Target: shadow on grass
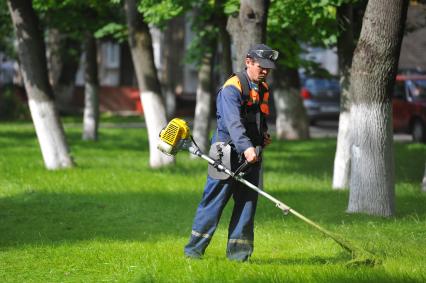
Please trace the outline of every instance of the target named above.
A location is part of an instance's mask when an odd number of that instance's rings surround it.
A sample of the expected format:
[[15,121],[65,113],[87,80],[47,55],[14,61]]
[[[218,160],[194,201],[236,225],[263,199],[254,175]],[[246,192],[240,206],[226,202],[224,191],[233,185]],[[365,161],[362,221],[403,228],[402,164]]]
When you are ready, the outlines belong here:
[[195,195],[168,193],[106,193],[98,195],[41,193],[29,191],[27,193],[9,198],[0,198],[0,230],[1,246],[42,243],[71,242],[98,238],[103,239],[147,241],[158,239],[162,237],[189,235],[192,218],[195,211],[197,198]]
[[282,174],[289,174],[294,173],[313,176],[324,176],[324,174],[331,175],[334,157],[336,143],[334,139],[318,139],[314,140],[304,141],[303,143],[295,141],[277,142],[272,144],[265,151],[265,172],[274,171],[284,172]]
[[106,131],[100,128],[99,135],[99,141],[82,141],[81,132],[74,130],[67,130],[67,137],[72,150],[76,146],[86,149],[91,150],[95,149],[101,151],[117,150],[142,151],[148,151],[149,146],[148,141],[146,137],[145,129],[109,129]]
[[[273,143],[266,149],[264,153],[266,157],[265,168],[265,172],[273,171],[282,172],[285,174],[298,173],[296,174],[307,175],[318,177],[328,176],[332,178],[336,146],[336,139],[323,138],[325,139],[314,139],[302,142],[294,141],[277,142]],[[413,182],[420,183],[422,179],[424,172],[426,156],[426,146],[423,144],[407,143],[394,143],[395,161],[395,174],[397,182]]]
[[[102,129],[99,132],[99,141],[83,141],[81,131],[80,129],[73,128],[66,131],[67,142],[71,149],[71,154],[75,148],[83,148],[89,150],[106,151],[115,150],[113,151],[123,150],[144,151],[148,151],[149,145],[146,136],[146,129],[109,129],[106,131]],[[0,131],[0,147],[4,150],[8,148],[12,148],[23,147],[23,151],[28,147],[38,147],[38,143],[36,134],[33,128],[24,128],[26,129],[3,130]]]
[[[202,193],[151,192],[86,194],[43,193],[30,190],[26,193],[0,199],[0,246],[4,247],[29,244],[83,241],[93,239],[108,239],[130,241],[156,241],[164,237],[185,237],[189,235],[195,211]],[[363,215],[349,215],[344,213],[344,203],[341,195],[334,192],[310,192],[302,191],[288,193],[276,194],[278,198],[286,196],[287,203],[306,216],[326,227],[333,225],[340,225],[343,221],[348,224],[366,225],[372,221],[392,224],[394,220],[384,219]],[[256,218],[257,225],[267,222],[276,222],[277,227],[281,224],[283,219],[280,215],[280,210],[274,208],[273,204],[264,199],[260,204]],[[425,198],[417,198],[413,196],[403,196],[399,199],[412,205],[400,210],[398,218],[416,213],[423,220],[426,216]],[[291,229],[299,229],[301,221],[290,215],[285,218],[287,229],[296,223],[298,226]],[[230,208],[224,214],[221,221],[227,226],[230,218]],[[418,221],[420,220],[406,218],[402,221]],[[233,205],[231,200],[228,207]]]
[[32,146],[37,142],[37,138],[35,132],[27,131],[6,130],[1,130],[0,133],[0,147],[4,150],[9,147],[11,148],[15,148],[18,146]]

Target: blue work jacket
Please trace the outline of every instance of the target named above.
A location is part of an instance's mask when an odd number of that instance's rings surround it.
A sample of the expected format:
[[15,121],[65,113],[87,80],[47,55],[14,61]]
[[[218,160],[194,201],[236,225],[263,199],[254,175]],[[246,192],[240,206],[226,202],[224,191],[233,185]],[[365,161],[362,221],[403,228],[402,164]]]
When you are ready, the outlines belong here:
[[[243,105],[245,105],[248,98],[243,95],[241,89],[241,84],[236,76],[234,76],[227,80],[227,81],[218,93],[216,101],[216,107],[217,129],[211,142],[223,141],[224,142],[230,141],[235,149],[239,154],[243,153],[247,148],[255,146],[252,141],[252,137],[249,136],[247,129],[244,124],[244,118],[242,112]],[[266,132],[267,128],[266,123],[266,119],[262,119],[262,129]],[[250,107],[257,107],[256,109],[263,115],[260,111],[258,104]],[[253,86],[253,84],[249,84],[250,90]],[[247,76],[246,72],[243,73]]]

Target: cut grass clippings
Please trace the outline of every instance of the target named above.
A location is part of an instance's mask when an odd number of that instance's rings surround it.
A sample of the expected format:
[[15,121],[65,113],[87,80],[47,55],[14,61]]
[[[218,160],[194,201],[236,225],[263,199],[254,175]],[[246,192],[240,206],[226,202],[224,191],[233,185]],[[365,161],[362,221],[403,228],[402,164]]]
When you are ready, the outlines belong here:
[[[334,139],[321,139],[293,142],[276,140],[264,154],[265,161],[264,188],[269,193],[327,229],[378,256],[383,262],[376,267],[360,266],[350,269],[345,265],[352,257],[331,239],[291,215],[284,216],[268,199],[260,198],[256,216],[255,233],[255,250],[249,263],[229,262],[225,255],[228,222],[231,214],[232,199],[225,210],[218,229],[202,260],[191,260],[183,257],[183,247],[189,238],[193,217],[204,186],[207,164],[202,160],[193,160],[185,153],[179,153],[175,166],[159,170],[151,170],[148,165],[148,144],[145,128],[101,128],[99,142],[82,142],[79,121],[64,125],[68,140],[77,168],[55,171],[45,171],[36,137],[31,123],[0,123],[0,282],[424,282],[426,261],[426,194],[420,192],[420,183],[423,175],[426,156],[426,145],[396,142],[395,147],[397,213],[395,217],[387,218],[345,213],[349,192],[331,190],[332,168],[336,143]],[[114,118],[109,118],[108,123],[114,123]]]

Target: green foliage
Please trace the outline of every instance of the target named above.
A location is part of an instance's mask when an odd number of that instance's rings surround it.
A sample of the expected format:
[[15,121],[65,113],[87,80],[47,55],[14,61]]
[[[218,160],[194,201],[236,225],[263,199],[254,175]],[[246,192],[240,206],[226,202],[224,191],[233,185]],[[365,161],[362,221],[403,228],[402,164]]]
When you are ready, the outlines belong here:
[[181,14],[188,9],[193,1],[177,0],[140,0],[138,7],[139,12],[143,14],[145,20],[150,23],[163,28],[165,22]]
[[271,0],[268,21],[268,42],[281,52],[280,60],[279,64],[292,68],[304,67],[309,69],[311,68],[315,69],[315,63],[300,59],[300,54],[304,52],[303,45],[323,47],[330,47],[335,45],[337,41],[338,32],[338,26],[336,20],[336,8],[346,2],[355,2],[351,0],[327,0],[315,1],[303,0],[299,1],[285,0]]
[[1,52],[5,53],[8,57],[12,58],[16,58],[17,55],[13,46],[13,29],[9,12],[6,2],[7,1],[1,0],[0,1],[0,52]]
[[219,33],[219,28],[216,22],[220,13],[223,13],[223,7],[217,5],[216,1],[204,0],[194,3],[191,29],[195,35],[189,46],[185,55],[185,61],[199,66],[203,57],[207,53],[213,54],[216,46],[212,47],[217,40]]
[[240,5],[240,1],[238,0],[227,0],[224,6],[224,13],[229,16],[235,16],[238,14]]
[[320,45],[324,46],[332,44],[335,38],[334,33],[337,31],[335,23],[335,9],[330,6],[330,1],[312,1],[304,0],[296,2],[289,0],[282,1],[272,0],[271,2],[268,20],[268,39],[274,47],[278,48],[282,54],[280,61],[285,65],[289,67],[296,68],[301,64],[299,56],[303,51],[301,44]]
[[139,0],[138,11],[143,14],[144,20],[161,28],[164,28],[166,22],[171,19],[184,13],[189,11],[193,12],[191,27],[195,35],[188,48],[185,57],[185,62],[199,65],[204,54],[213,51],[209,43],[217,39],[218,35],[218,28],[214,21],[219,14],[219,13],[223,13],[224,7],[219,5],[217,0],[203,0],[199,1],[191,0]]
[[81,41],[86,32],[90,32],[94,33],[98,30],[112,23],[122,22],[124,18],[121,8],[117,9],[117,6],[109,1],[93,0],[68,0],[64,1],[58,0],[51,0],[47,1],[41,0],[33,0],[33,7],[38,13],[45,27],[52,27],[58,29],[67,37]]
[[97,38],[101,38],[110,37],[114,39],[119,42],[123,42],[123,41],[127,40],[128,32],[127,26],[123,24],[111,22],[102,27],[95,32],[95,37]]
[[331,190],[332,169],[336,143],[334,139],[318,139],[306,141],[274,141],[265,152],[264,188],[271,194],[320,224],[369,250],[373,251],[383,259],[382,266],[347,268],[345,264],[351,257],[334,242],[291,215],[285,216],[270,202],[259,197],[255,226],[255,249],[249,264],[230,262],[225,257],[228,223],[232,210],[232,199],[225,210],[218,228],[203,260],[192,261],[183,257],[183,247],[189,238],[193,217],[205,183],[206,163],[201,160],[191,160],[187,154],[179,153],[176,166],[160,170],[153,170],[148,167],[149,153],[147,131],[140,128],[100,127],[100,141],[94,143],[81,141],[81,124],[65,124],[65,130],[74,157],[79,167],[71,170],[45,171],[33,126],[28,123],[0,123],[0,130],[0,230],[0,282],[98,282],[107,281],[130,282],[210,282],[424,282],[426,234],[426,195],[420,192],[419,184],[423,175],[426,146],[422,144],[395,143],[397,216],[389,219],[345,213],[349,192]]

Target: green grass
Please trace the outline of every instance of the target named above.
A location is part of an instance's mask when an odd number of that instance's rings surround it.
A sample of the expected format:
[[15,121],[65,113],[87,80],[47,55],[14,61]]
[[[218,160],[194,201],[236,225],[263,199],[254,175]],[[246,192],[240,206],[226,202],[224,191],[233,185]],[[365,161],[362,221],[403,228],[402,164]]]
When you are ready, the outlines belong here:
[[345,213],[349,193],[330,189],[335,143],[331,138],[297,142],[275,142],[265,153],[265,189],[274,196],[326,228],[377,254],[384,261],[380,266],[349,268],[344,265],[351,257],[333,241],[291,215],[285,216],[266,199],[260,199],[256,217],[255,250],[249,263],[237,263],[228,261],[225,256],[227,229],[232,203],[227,206],[218,229],[203,259],[194,261],[183,257],[183,247],[188,239],[195,210],[202,193],[207,164],[201,160],[190,160],[187,153],[179,153],[176,166],[160,170],[149,170],[146,130],[136,128],[100,128],[100,142],[82,142],[78,121],[69,120],[65,128],[74,159],[79,166],[75,169],[56,171],[45,171],[33,127],[28,123],[0,123],[0,282],[266,282],[424,282],[426,261],[426,194],[419,192],[426,156],[426,145],[399,143],[395,145],[397,216],[388,219]]

